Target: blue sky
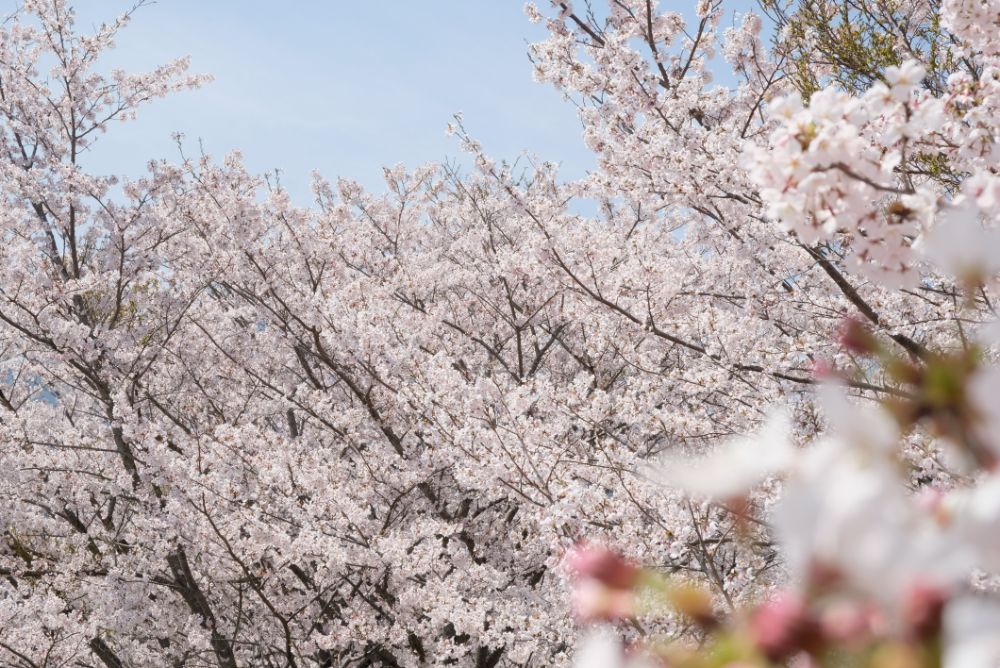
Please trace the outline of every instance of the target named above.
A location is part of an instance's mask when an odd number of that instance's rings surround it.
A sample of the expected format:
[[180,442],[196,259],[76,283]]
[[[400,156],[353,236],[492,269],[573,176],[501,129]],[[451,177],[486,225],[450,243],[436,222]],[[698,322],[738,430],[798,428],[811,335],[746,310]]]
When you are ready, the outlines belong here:
[[[282,181],[299,204],[310,202],[309,173],[315,168],[329,178],[346,175],[380,191],[382,166],[402,162],[410,166],[460,155],[457,141],[443,134],[453,112],[463,111],[467,128],[494,158],[516,158],[524,149],[544,159],[561,162],[566,177],[580,177],[594,162],[582,143],[576,112],[552,87],[533,82],[525,45],[544,37],[544,27],[527,22],[519,0],[163,0],[140,9],[104,64],[131,70],[147,69],[180,55],[191,55],[193,71],[212,74],[216,79],[199,91],[180,93],[146,107],[136,122],[114,126],[86,158],[88,167],[101,173],[140,174],[149,158],[178,156],[170,134],[184,132],[189,152],[196,152],[199,138],[208,152],[218,157],[239,147],[253,172],[282,169]],[[128,7],[118,0],[77,0],[78,28],[86,30]]]

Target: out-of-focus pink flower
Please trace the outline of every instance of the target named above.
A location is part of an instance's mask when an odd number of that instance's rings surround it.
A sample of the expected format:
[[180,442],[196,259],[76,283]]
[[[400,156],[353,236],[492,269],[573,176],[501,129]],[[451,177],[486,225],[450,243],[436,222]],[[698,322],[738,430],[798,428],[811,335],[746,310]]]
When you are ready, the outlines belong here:
[[635,613],[636,605],[636,596],[632,590],[611,588],[596,580],[586,578],[574,586],[572,595],[574,614],[582,622],[605,621],[614,621],[630,617]]
[[984,228],[979,220],[979,211],[970,201],[959,205],[951,206],[944,209],[937,224],[928,235],[925,241],[925,256],[936,266],[962,280],[974,285],[1000,271],[1000,234],[997,230]]
[[939,489],[931,487],[924,487],[914,497],[917,507],[926,512],[927,515],[935,520],[940,526],[944,527],[949,525],[951,520],[951,510],[948,505],[948,498],[946,494]]
[[615,668],[624,665],[624,652],[619,639],[605,632],[593,632],[583,638],[577,650],[574,662],[575,668]]
[[988,211],[1000,204],[1000,177],[986,172],[980,172],[969,177],[963,185],[963,189],[975,202],[981,209]]
[[606,547],[581,541],[568,554],[565,562],[567,569],[574,578],[573,605],[576,616],[582,621],[612,621],[632,616],[635,611],[635,589],[641,575],[641,569],[626,560],[617,553]]
[[817,590],[821,590],[837,586],[843,580],[843,574],[841,570],[835,566],[820,560],[813,559],[808,565],[806,578],[809,585]]
[[946,497],[941,490],[933,487],[923,487],[914,497],[916,503],[918,507],[932,514],[937,514],[942,504]]
[[783,412],[774,412],[758,435],[729,440],[702,457],[675,457],[662,460],[657,474],[662,482],[668,486],[696,496],[730,501],[745,496],[751,489],[771,476],[783,473],[795,461],[796,451],[789,437],[791,426],[787,415]]
[[906,591],[902,606],[902,618],[908,632],[915,638],[924,638],[938,633],[941,629],[943,612],[949,597],[947,592],[937,586],[921,582],[917,582]]
[[832,643],[851,645],[862,641],[871,634],[873,610],[868,606],[852,601],[845,600],[836,602],[826,607],[820,615],[820,626],[823,638]]
[[819,626],[809,610],[806,602],[798,593],[786,591],[759,606],[754,612],[750,620],[750,630],[753,641],[758,648],[774,661],[789,657],[820,637]]
[[608,629],[597,629],[591,631],[582,638],[574,658],[574,668],[654,668],[661,665],[652,658],[641,645],[623,646],[621,639],[608,632]]
[[830,360],[824,359],[818,359],[813,362],[811,372],[814,378],[823,380],[829,378],[836,377],[836,369]]
[[842,324],[838,333],[838,342],[845,348],[853,352],[860,354],[870,354],[877,351],[879,346],[878,342],[874,335],[868,327],[860,321],[854,318],[846,318]]
[[981,597],[967,597],[954,600],[948,605],[943,617],[944,660],[943,664],[944,668],[994,668],[1000,660],[1000,634],[996,633],[1000,625],[1000,606],[994,601]]
[[603,546],[581,542],[574,547],[567,556],[566,562],[569,572],[578,578],[595,580],[605,586],[614,589],[630,589],[635,586],[641,573],[640,569],[627,561],[617,553]]

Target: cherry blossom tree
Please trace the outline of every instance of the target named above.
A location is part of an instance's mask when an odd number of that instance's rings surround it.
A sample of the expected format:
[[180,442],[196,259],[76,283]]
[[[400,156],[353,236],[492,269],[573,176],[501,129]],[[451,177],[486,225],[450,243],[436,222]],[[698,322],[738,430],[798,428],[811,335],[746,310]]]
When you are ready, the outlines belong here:
[[[580,665],[745,666],[749,665],[994,666],[1000,658],[996,630],[1000,605],[995,592],[995,546],[988,537],[998,521],[993,493],[997,460],[993,309],[998,223],[997,133],[996,80],[1000,7],[990,3],[945,2],[942,6],[909,7],[919,28],[921,13],[933,13],[931,42],[904,39],[912,27],[883,27],[878,44],[891,46],[880,65],[864,70],[842,56],[857,52],[860,31],[847,22],[856,9],[874,15],[869,6],[845,5],[839,24],[835,5],[811,4],[785,22],[774,54],[799,53],[820,67],[789,72],[784,90],[769,99],[753,139],[742,141],[740,166],[760,201],[763,217],[814,259],[856,309],[844,323],[837,339],[849,359],[832,357],[821,371],[828,384],[817,407],[823,423],[803,432],[803,405],[786,401],[795,421],[777,417],[760,437],[732,441],[699,458],[677,452],[659,463],[661,481],[703,503],[721,503],[744,523],[736,530],[743,545],[774,539],[782,575],[758,590],[756,603],[725,608],[707,590],[667,575],[664,568],[643,569],[610,552],[582,545],[568,562],[584,617],[690,624],[701,649],[646,626],[628,657],[612,637],[594,636],[582,650]],[[800,289],[802,272],[791,279],[793,289]]]
[[[615,0],[604,7],[526,7],[529,19],[546,21],[550,37],[529,49],[537,79],[554,84],[577,108],[599,168],[580,181],[565,182],[551,162],[494,162],[457,119],[451,127],[474,166],[467,174],[450,165],[386,168],[382,194],[316,176],[312,206],[296,205],[279,186],[244,169],[239,154],[155,160],[139,179],[89,174],[78,165],[80,153],[149,100],[202,82],[181,60],[145,74],[101,73],[100,59],[130,15],[82,35],[63,0],[31,0],[0,28],[3,211],[0,215],[0,497],[0,655],[13,666],[545,666],[570,663],[582,620],[628,620],[628,642],[685,651],[667,640],[751,637],[744,660],[785,659],[804,650],[816,611],[800,587],[816,553],[866,595],[847,602],[867,606],[915,600],[925,641],[946,609],[959,636],[982,639],[962,587],[975,568],[990,572],[990,477],[995,461],[990,354],[997,204],[997,57],[994,4],[914,5],[913,22],[885,29],[881,4],[863,7],[868,36],[813,33],[836,5],[808,3],[735,16],[717,1],[700,2],[691,21],[648,0]],[[888,405],[894,413],[855,418],[851,402]],[[849,563],[839,559],[856,535],[872,548]],[[942,529],[913,530],[954,509],[956,520]],[[836,379],[841,393],[815,400],[823,378]],[[594,642],[607,661],[625,661],[614,644]]]

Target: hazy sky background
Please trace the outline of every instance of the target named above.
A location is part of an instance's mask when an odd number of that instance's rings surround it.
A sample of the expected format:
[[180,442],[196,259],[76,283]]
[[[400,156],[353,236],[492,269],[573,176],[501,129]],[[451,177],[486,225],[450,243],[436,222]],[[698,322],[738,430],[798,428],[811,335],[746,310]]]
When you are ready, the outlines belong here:
[[[382,166],[402,162],[410,166],[460,155],[458,141],[443,134],[453,112],[463,111],[467,128],[494,158],[515,158],[525,150],[562,164],[566,177],[580,177],[594,162],[582,143],[575,110],[551,87],[533,82],[525,45],[545,37],[544,26],[531,24],[523,15],[521,0],[163,0],[139,9],[105,64],[130,70],[148,69],[178,56],[190,55],[192,71],[212,74],[216,79],[198,91],[179,93],[145,107],[136,122],[115,125],[86,158],[86,166],[102,173],[141,174],[149,158],[178,156],[170,134],[184,132],[188,152],[196,152],[198,138],[215,157],[240,147],[252,172],[281,169],[284,184],[301,205],[310,202],[310,172],[316,168],[330,179],[346,175],[381,191]],[[77,0],[78,28],[87,30],[129,7],[118,0]]]

